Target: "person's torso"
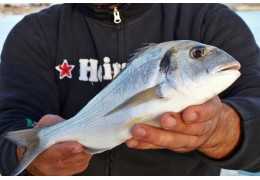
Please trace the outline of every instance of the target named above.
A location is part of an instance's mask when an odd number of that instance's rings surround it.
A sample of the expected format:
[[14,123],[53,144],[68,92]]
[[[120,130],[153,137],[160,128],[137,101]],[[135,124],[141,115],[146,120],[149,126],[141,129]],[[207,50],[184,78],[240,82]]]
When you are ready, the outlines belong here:
[[[51,8],[40,13],[39,16],[46,28],[48,42],[50,43],[50,57],[53,63],[53,72],[55,70],[57,86],[59,90],[59,96],[61,111],[59,115],[67,119],[76,114],[83,106],[109,83],[110,83],[127,64],[128,57],[138,49],[148,43],[157,43],[174,40],[187,39],[199,41],[203,41],[201,38],[203,19],[208,9],[207,5],[201,6],[202,5],[158,4],[150,4],[148,5],[140,5],[135,12],[136,5],[130,5],[122,8],[119,12],[121,16],[122,22],[118,24],[113,23],[113,10],[106,12],[102,12],[100,16],[95,16],[95,13],[89,11],[89,8],[84,5],[59,5]],[[88,170],[83,174],[90,175],[218,175],[219,169],[206,164],[196,157],[196,152],[184,154],[179,154],[166,150],[151,150],[141,151],[130,149],[123,144],[109,151],[94,156],[91,161]],[[57,71],[56,66],[63,65],[66,61],[75,67],[67,69],[71,72],[71,78],[69,78],[64,70]]]

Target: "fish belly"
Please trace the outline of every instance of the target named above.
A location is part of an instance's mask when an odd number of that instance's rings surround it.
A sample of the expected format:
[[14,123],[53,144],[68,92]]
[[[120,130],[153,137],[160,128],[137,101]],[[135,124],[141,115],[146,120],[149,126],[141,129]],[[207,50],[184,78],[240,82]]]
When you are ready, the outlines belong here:
[[136,124],[140,123],[151,124],[149,125],[159,126],[158,120],[161,115],[166,112],[178,112],[185,108],[189,104],[185,104],[186,100],[180,96],[175,98],[166,100],[167,99],[159,99],[149,102],[144,103],[134,107],[120,110],[109,115],[95,118],[82,120],[76,119],[68,121],[67,124],[60,125],[51,131],[45,132],[43,137],[50,137],[46,140],[49,146],[58,142],[69,141],[76,141],[80,143],[90,150],[92,154],[98,153],[114,148],[114,147],[123,143],[132,137],[131,132],[132,127]]

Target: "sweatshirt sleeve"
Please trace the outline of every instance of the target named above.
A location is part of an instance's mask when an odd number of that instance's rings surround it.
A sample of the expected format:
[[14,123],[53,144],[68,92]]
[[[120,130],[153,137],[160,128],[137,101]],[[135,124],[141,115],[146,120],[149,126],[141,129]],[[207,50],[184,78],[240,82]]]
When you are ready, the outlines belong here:
[[54,62],[48,52],[49,45],[46,42],[39,23],[35,15],[29,15],[15,26],[8,36],[1,54],[0,75],[0,174],[7,175],[17,166],[16,151],[16,145],[3,138],[3,135],[8,131],[22,129],[31,127],[30,121],[37,121],[45,114],[59,114],[58,92],[54,75]]
[[214,5],[212,9],[210,9],[204,21],[202,37],[204,42],[210,44],[214,45],[224,50],[230,54],[241,63],[241,71],[242,75],[236,83],[221,95],[222,100],[231,106],[237,111],[241,118],[242,135],[241,142],[232,154],[224,160],[217,161],[206,158],[204,158],[206,161],[222,168],[233,169],[242,169],[250,171],[260,171],[260,91],[260,51],[250,30],[243,20],[234,12],[223,5]]

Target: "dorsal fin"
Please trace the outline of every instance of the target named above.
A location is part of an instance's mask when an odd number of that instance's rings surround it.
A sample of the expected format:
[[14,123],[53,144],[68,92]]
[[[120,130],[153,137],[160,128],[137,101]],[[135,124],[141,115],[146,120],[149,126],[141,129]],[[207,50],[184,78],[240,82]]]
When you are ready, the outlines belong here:
[[139,57],[143,59],[136,59],[129,64],[115,79],[98,94],[88,102],[88,104],[78,113],[72,118],[86,119],[86,117],[90,118],[94,117],[98,117],[102,116],[111,111],[116,107],[123,103],[132,97],[139,93],[155,86],[160,83],[161,74],[159,71],[160,61],[162,53],[161,48],[153,48],[149,50],[149,53],[141,53]]
[[144,43],[142,47],[137,49],[132,53],[131,53],[129,58],[128,63],[130,63],[135,59],[136,59],[147,50],[156,46],[158,44],[154,43]]

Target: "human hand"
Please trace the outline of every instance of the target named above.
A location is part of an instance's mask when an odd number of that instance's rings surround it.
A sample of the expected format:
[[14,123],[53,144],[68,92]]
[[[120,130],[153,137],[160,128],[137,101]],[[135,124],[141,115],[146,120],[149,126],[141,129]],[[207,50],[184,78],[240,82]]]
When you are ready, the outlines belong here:
[[[77,142],[70,141],[58,143],[52,146],[39,155],[28,167],[27,170],[30,174],[35,175],[72,175],[77,174],[84,171],[88,166],[91,156],[85,149],[82,145]],[[60,117],[56,115],[46,115],[40,119],[36,126],[40,128],[54,124],[64,120]],[[18,159],[21,159],[25,150],[18,147],[17,152]]]
[[126,142],[129,148],[144,149],[168,149],[173,151],[182,153],[197,150],[212,158],[221,159],[231,153],[238,143],[240,138],[240,117],[231,107],[221,102],[220,98],[216,97],[203,104],[189,107],[180,113],[166,113],[161,117],[160,122],[161,128],[153,127],[148,125],[142,124],[135,125],[132,130],[133,138],[132,138]]

